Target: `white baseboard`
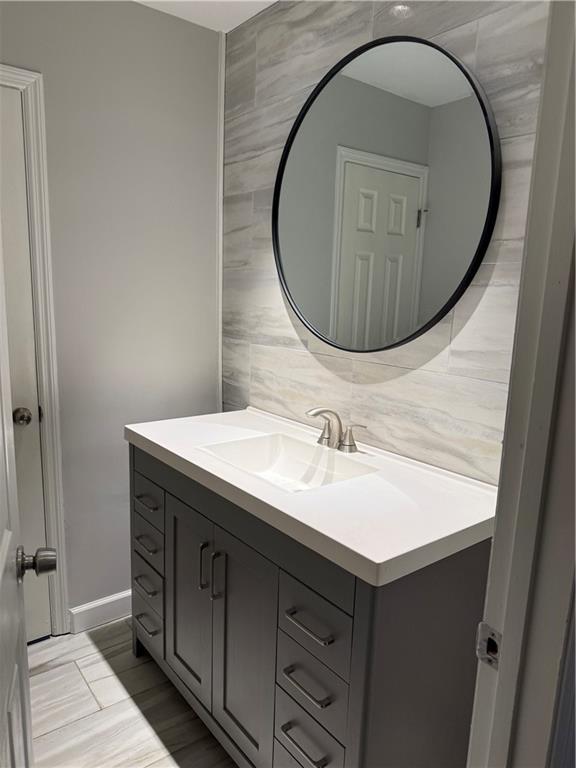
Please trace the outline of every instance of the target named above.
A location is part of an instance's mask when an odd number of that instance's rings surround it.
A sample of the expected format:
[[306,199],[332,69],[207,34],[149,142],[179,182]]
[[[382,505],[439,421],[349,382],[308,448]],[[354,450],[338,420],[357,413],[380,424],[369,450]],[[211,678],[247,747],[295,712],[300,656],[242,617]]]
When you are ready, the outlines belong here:
[[70,621],[70,630],[73,634],[81,632],[114,620],[129,616],[131,613],[131,589],[125,591],[110,595],[88,603],[69,609]]

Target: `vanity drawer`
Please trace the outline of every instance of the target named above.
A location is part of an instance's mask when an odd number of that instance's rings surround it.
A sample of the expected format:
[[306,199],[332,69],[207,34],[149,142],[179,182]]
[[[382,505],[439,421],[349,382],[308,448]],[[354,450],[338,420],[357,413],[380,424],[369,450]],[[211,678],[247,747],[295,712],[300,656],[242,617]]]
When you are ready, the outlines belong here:
[[137,512],[160,531],[164,532],[164,520],[165,494],[164,490],[148,479],[134,471],[134,509]]
[[275,739],[274,742],[274,747],[273,768],[302,768],[301,764],[282,746],[282,744]]
[[164,574],[164,535],[137,513],[135,513],[133,523],[133,533],[134,539],[133,544],[135,551],[149,563],[150,563],[159,574]]
[[135,627],[137,636],[144,646],[156,657],[162,659],[164,658],[164,642],[163,621],[161,617],[152,609],[148,605],[138,593],[134,592],[132,596],[132,608],[133,626]]
[[275,737],[285,749],[303,765],[309,768],[320,765],[327,768],[343,768],[345,749],[304,710],[277,685],[276,692]]
[[316,657],[345,680],[349,680],[352,628],[352,618],[290,576],[281,571],[280,580],[279,609],[279,627]]
[[345,743],[348,702],[348,685],[338,676],[283,632],[278,630],[276,682],[312,716],[341,742]]
[[134,588],[139,594],[155,611],[159,616],[163,617],[164,587],[164,580],[139,554],[135,553],[133,559],[132,565],[133,583]]

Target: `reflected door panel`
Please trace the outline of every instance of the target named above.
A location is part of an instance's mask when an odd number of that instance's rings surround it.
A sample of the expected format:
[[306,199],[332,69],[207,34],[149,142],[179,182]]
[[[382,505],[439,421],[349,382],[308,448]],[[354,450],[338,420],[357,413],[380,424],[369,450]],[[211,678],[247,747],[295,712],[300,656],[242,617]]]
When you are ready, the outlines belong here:
[[362,164],[347,162],[345,166],[340,221],[339,253],[336,260],[337,280],[337,304],[333,313],[333,338],[340,345],[358,349],[375,347],[382,343],[391,344],[409,333],[417,310],[420,272],[418,262],[418,207],[421,191],[421,180],[412,176],[388,171]]

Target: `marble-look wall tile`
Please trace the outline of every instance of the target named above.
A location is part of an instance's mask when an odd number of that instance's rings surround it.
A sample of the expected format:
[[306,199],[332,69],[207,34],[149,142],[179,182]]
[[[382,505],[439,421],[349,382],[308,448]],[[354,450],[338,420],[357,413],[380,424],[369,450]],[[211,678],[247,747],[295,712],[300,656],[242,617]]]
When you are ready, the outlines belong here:
[[334,2],[279,2],[272,6],[257,40],[256,103],[278,98],[287,93],[294,93],[305,87],[314,86],[328,70],[350,51],[371,39],[372,25],[372,3],[341,0]]
[[241,407],[248,405],[250,401],[249,391],[250,375],[250,344],[246,341],[238,340],[224,336],[222,342],[222,391],[223,401]]
[[549,2],[516,2],[509,8],[481,19],[479,23],[477,53],[476,72],[489,98],[501,137],[504,138],[532,133],[536,131],[540,91],[543,69]]
[[[235,409],[248,403],[299,420],[310,406],[323,402],[360,421],[370,418],[369,442],[430,463],[492,482],[497,481],[517,295],[519,286],[542,65],[547,9],[545,2],[466,2],[419,0],[409,3],[414,15],[403,19],[389,14],[394,2],[278,2],[228,36],[226,115],[225,206],[223,314],[224,336],[224,399],[226,408]],[[366,355],[345,353],[321,342],[295,317],[282,294],[275,270],[271,234],[272,191],[284,142],[301,103],[319,79],[341,56],[370,39],[393,34],[421,35],[447,48],[474,72],[488,92],[502,134],[503,174],[502,200],[492,243],[467,293],[444,320],[420,338],[394,350]]]
[[222,408],[223,412],[229,412],[241,410],[245,407],[229,401],[223,400],[222,404]]
[[494,238],[489,245],[483,260],[483,264],[507,264],[511,263],[518,264],[522,262],[523,257],[524,239],[499,240]]
[[472,281],[471,286],[480,286],[519,287],[521,272],[524,240],[516,240],[492,241],[477,272]]
[[284,303],[281,288],[276,272],[271,268],[270,270],[248,269],[225,269],[223,273],[223,291],[226,297],[223,307],[223,335],[231,338],[248,340],[257,344],[273,344],[290,347],[302,348],[303,342],[290,318],[288,310]]
[[413,369],[418,368],[440,372],[448,370],[449,352],[453,312],[450,312],[431,329],[413,341],[408,344],[385,351],[370,353],[345,352],[327,344],[310,332],[308,339],[308,349],[313,353],[343,357],[360,361]]
[[253,196],[251,192],[241,194],[226,196],[223,201],[223,268],[240,267],[251,265],[252,257],[252,224]]
[[268,101],[226,121],[225,126],[224,157],[225,164],[242,161],[254,158],[272,149],[283,148],[294,121],[310,92],[310,88],[302,88],[295,93]]
[[238,27],[230,32],[226,36],[225,65],[225,117],[228,118],[253,106],[255,98],[256,48],[256,24],[251,21]]
[[470,287],[455,307],[449,363],[449,372],[459,375],[507,383],[509,379],[518,295],[518,285],[511,287]]
[[325,405],[337,409],[344,419],[349,418],[351,397],[352,361],[344,358],[320,355],[312,355],[305,351],[266,346],[252,346],[251,355],[250,404],[261,409],[303,422],[315,425],[319,422],[306,416],[306,410],[316,406]]
[[529,199],[531,173],[535,139],[534,134],[521,137],[506,139],[501,142],[503,171],[501,199],[493,236],[493,240],[517,240],[524,237],[526,225]]
[[478,26],[479,21],[473,21],[442,33],[431,38],[431,41],[444,48],[453,54],[457,57],[472,70],[474,71],[476,66],[476,53]]
[[506,7],[515,5],[515,2],[490,2],[486,0],[460,2],[452,0],[441,0],[436,2],[428,0],[417,0],[409,3],[411,14],[405,17],[394,15],[393,10],[397,3],[393,1],[376,3],[374,19],[374,38],[395,35],[408,35],[429,38],[468,23]]
[[258,190],[254,192],[253,201],[253,212],[252,216],[253,226],[253,234],[252,245],[254,262],[263,267],[275,267],[274,254],[272,242],[272,210],[273,188]]
[[260,155],[226,163],[224,169],[224,192],[225,196],[255,191],[268,188],[274,184],[282,151],[281,147],[264,152]]
[[274,269],[274,256],[272,242],[271,209],[271,190],[266,189],[253,193],[249,192],[225,197],[223,203],[223,264],[225,269],[249,267],[263,269]]
[[497,481],[501,451],[501,441],[506,407],[507,387],[501,384],[445,375],[419,370],[414,371],[354,361],[354,387],[351,416],[353,421],[367,425],[361,437],[365,441],[402,455],[492,483]]

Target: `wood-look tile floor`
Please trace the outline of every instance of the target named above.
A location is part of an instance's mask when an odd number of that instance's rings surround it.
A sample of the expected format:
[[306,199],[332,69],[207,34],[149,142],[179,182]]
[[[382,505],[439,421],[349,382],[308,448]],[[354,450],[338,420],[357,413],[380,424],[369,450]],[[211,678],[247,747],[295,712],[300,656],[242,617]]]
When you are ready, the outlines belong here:
[[132,638],[129,620],[124,619],[78,634],[51,638],[29,646],[29,655],[33,735],[36,766],[43,768],[236,768],[233,762],[157,666],[147,655],[137,658],[132,655]]

